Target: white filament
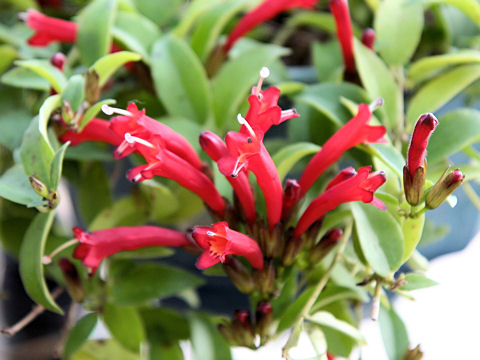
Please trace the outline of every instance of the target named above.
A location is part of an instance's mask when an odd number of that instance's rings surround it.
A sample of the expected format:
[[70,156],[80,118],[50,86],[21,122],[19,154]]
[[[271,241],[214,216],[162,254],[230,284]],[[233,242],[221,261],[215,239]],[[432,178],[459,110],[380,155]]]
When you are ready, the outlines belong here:
[[102,112],[103,112],[107,115],[113,115],[114,113],[117,114],[127,116],[132,116],[134,115],[130,112],[126,110],[118,108],[112,107],[106,104],[103,104],[101,107]]
[[249,123],[247,122],[245,118],[243,118],[241,114],[238,114],[237,116],[237,120],[240,124],[245,126],[249,132],[252,137],[256,138],[256,135]]
[[149,142],[141,138],[134,136],[127,132],[124,136],[125,137],[125,141],[129,143],[130,144],[139,143],[151,148],[155,148],[155,146]]

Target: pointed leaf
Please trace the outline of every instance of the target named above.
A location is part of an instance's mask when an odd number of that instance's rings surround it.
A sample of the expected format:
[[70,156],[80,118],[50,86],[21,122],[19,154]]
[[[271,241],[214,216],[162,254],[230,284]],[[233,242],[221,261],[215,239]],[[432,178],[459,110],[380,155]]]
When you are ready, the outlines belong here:
[[193,349],[194,358],[197,359],[224,360],[230,360],[231,358],[230,348],[225,341],[216,328],[206,316],[198,314],[192,314],[190,318],[190,326],[191,338]]
[[456,7],[463,12],[474,22],[480,27],[480,5],[477,0],[422,0],[428,4],[444,4],[451,5]]
[[61,101],[64,105],[64,101],[68,101],[73,111],[76,112],[83,101],[85,96],[85,80],[84,76],[78,74],[72,76],[68,81],[62,94],[62,99]]
[[402,259],[402,263],[408,260],[420,241],[422,235],[425,218],[425,214],[423,214],[414,218],[409,218],[405,219],[402,225],[402,230],[404,238],[404,254]]
[[16,87],[23,88],[38,90],[47,91],[50,87],[49,82],[39,75],[33,71],[29,69],[20,67],[17,67],[10,70],[3,74],[1,78],[1,83]]
[[66,85],[67,81],[63,73],[58,69],[52,65],[48,61],[38,60],[22,60],[14,62],[16,65],[30,70],[37,74],[49,82],[53,89],[59,93],[61,93]]
[[330,328],[340,332],[350,337],[355,340],[360,344],[366,344],[366,340],[359,330],[351,325],[345,321],[337,319],[330,313],[326,311],[320,311],[309,317],[308,316],[308,321],[319,326],[324,327]]
[[79,133],[101,110],[101,108],[104,104],[111,105],[116,103],[116,100],[112,99],[106,99],[98,102],[88,108],[88,109],[83,116],[79,124],[78,129]]
[[79,320],[71,330],[65,343],[63,351],[63,356],[66,360],[72,355],[85,343],[97,324],[97,315],[94,313],[89,313]]
[[[299,160],[306,156],[314,154],[318,152],[322,147],[312,143],[304,142],[302,143],[297,143],[287,146],[283,148],[273,156],[273,160],[277,168],[280,179],[283,180],[288,173]],[[295,121],[294,119],[291,121]]]
[[408,291],[426,288],[438,285],[438,282],[435,281],[428,278],[424,275],[419,273],[410,273],[405,276],[406,284],[400,286],[399,289]]
[[0,197],[4,198],[13,202],[28,206],[35,206],[42,202],[41,197],[33,190],[21,164],[16,164],[1,175],[0,180]]
[[408,334],[405,326],[401,318],[396,313],[393,308],[387,309],[383,306],[381,306],[379,316],[380,328],[385,349],[387,353],[389,360],[402,360],[404,355],[408,348],[409,344]]
[[91,66],[90,70],[94,71],[98,74],[99,78],[99,86],[103,86],[115,71],[128,62],[134,61],[138,61],[141,59],[141,55],[132,52],[126,51],[120,51],[118,52],[112,53],[104,56],[99,59]]
[[69,141],[60,147],[55,154],[54,158],[52,160],[52,164],[50,174],[50,189],[54,191],[57,189],[60,178],[61,178],[63,165],[63,161],[65,154],[66,151],[69,145]]

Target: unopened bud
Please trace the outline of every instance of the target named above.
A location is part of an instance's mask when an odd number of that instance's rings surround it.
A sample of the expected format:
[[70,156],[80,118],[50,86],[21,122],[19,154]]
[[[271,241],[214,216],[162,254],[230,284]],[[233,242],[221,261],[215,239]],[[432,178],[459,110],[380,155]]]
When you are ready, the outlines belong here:
[[311,264],[315,264],[321,261],[324,257],[330,253],[330,252],[336,245],[343,235],[343,230],[339,228],[333,228],[326,233],[319,242],[309,253],[309,261]]
[[451,194],[459,187],[464,180],[465,176],[458,168],[447,175],[443,175],[437,182],[429,191],[426,196],[426,206],[430,209],[434,209],[441,205],[447,198]]
[[297,240],[292,237],[290,237],[287,241],[284,252],[282,258],[282,265],[286,267],[292,265],[295,261],[298,255],[303,248],[305,244],[307,238],[306,234],[302,234]]
[[232,328],[237,344],[241,346],[245,346],[249,347],[253,345],[254,339],[254,332],[250,314],[248,310],[236,310],[234,314],[234,318],[232,321]]
[[363,32],[361,41],[363,45],[372,50],[373,50],[374,46],[374,43],[376,38],[376,34],[374,30],[370,28],[368,28]]
[[235,285],[241,292],[249,294],[255,289],[255,285],[252,277],[247,269],[237,258],[230,257],[223,263],[223,267],[225,271]]
[[76,268],[70,260],[66,258],[62,258],[57,262],[60,268],[64,277],[66,285],[70,294],[75,301],[80,302],[84,300],[85,294],[85,290],[82,281]]
[[261,294],[269,294],[273,291],[275,278],[275,268],[274,261],[270,260],[263,270],[254,270],[254,276],[257,287]]
[[223,140],[217,135],[209,131],[205,131],[200,134],[199,141],[201,147],[213,161],[217,161],[228,154],[228,150]]
[[422,166],[418,167],[415,172],[413,178],[411,175],[406,165],[403,170],[403,174],[404,190],[407,201],[409,204],[415,206],[419,204],[423,197],[424,191],[424,187],[426,176],[425,168]]
[[63,53],[59,52],[57,52],[50,58],[50,62],[53,66],[57,68],[61,71],[63,71],[63,68],[66,61],[66,57]]
[[283,220],[286,220],[292,212],[293,208],[298,202],[300,198],[301,194],[301,187],[298,182],[294,179],[287,179],[285,186],[283,198],[282,217]]
[[256,311],[256,317],[255,332],[262,338],[267,337],[269,333],[269,329],[273,318],[273,309],[270,303],[265,301],[261,301],[263,302],[258,303]]
[[42,197],[46,199],[48,198],[49,194],[49,192],[47,186],[38,178],[34,175],[29,177],[29,180],[32,187],[35,192]]
[[74,118],[75,114],[73,110],[69,101],[65,100],[63,101],[62,112],[62,117],[64,121],[68,124],[70,124],[72,119]]
[[86,77],[85,94],[85,99],[89,104],[93,104],[97,102],[99,100],[100,96],[101,88],[99,84],[99,76],[97,72],[93,70],[92,70],[88,72],[87,73]]
[[420,345],[417,345],[416,347],[412,349],[408,349],[404,355],[402,359],[403,360],[419,360],[423,358],[423,353],[421,350]]

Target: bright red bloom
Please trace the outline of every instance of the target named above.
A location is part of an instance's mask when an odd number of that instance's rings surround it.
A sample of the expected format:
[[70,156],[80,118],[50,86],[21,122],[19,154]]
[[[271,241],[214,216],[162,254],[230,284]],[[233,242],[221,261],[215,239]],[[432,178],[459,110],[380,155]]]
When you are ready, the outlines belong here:
[[223,215],[225,208],[225,202],[210,179],[203,173],[194,167],[189,163],[167,149],[163,140],[160,136],[154,135],[146,139],[139,138],[131,135],[125,135],[126,141],[133,146],[135,151],[137,151],[144,157],[148,164],[135,167],[128,172],[127,177],[130,181],[138,182],[158,176],[169,178],[177,182],[182,186],[197,194],[209,207],[219,215]]
[[72,43],[76,41],[78,27],[76,23],[58,18],[49,17],[33,9],[29,9],[26,13],[22,13],[21,17],[31,29],[35,30],[35,34],[28,40],[28,44],[34,46],[46,46],[55,41],[61,42]]
[[361,41],[363,45],[372,50],[374,49],[374,45],[376,37],[376,34],[374,30],[370,28],[368,28],[363,32]]
[[[374,197],[374,193],[386,180],[385,176],[383,172],[378,172],[370,173],[371,166],[360,168],[357,174],[340,182],[334,179],[334,185],[325,190],[321,195],[314,199],[305,211],[298,222],[294,232],[294,238],[298,238],[302,234],[316,221],[322,218],[329,211],[333,210],[343,203],[355,201],[361,201],[365,203],[372,203],[377,204]],[[339,175],[343,178],[345,176]]]
[[134,227],[120,227],[95,231],[88,233],[77,227],[73,228],[74,236],[80,243],[76,248],[73,255],[76,259],[81,259],[83,264],[95,272],[103,259],[119,252],[129,250],[134,250],[147,247],[158,246],[180,247],[192,245],[188,240],[184,233],[165,228],[153,226],[138,226]]
[[343,153],[352,148],[364,142],[384,142],[383,136],[386,132],[385,126],[370,126],[368,123],[371,117],[371,111],[368,105],[360,103],[357,115],[348,122],[340,129],[325,143],[321,149],[310,161],[307,165],[299,181],[301,186],[302,196],[307,192],[314,183],[323,173],[327,168],[340,159]]
[[412,178],[414,177],[416,169],[424,166],[426,151],[429,139],[435,128],[438,124],[438,121],[432,113],[428,113],[420,116],[416,124],[410,143],[408,151],[407,165],[406,166]]
[[349,9],[347,0],[330,0],[330,8],[335,20],[337,31],[337,35],[342,51],[345,67],[347,72],[354,73],[355,71],[354,50],[353,45],[353,32]]
[[264,262],[262,253],[256,241],[244,234],[230,229],[226,222],[220,222],[208,227],[195,227],[192,234],[194,239],[199,246],[206,251],[198,259],[196,265],[199,269],[206,269],[220,262],[225,262],[227,255],[236,255],[245,257],[252,266],[257,269],[263,269]]
[[72,146],[78,145],[86,141],[99,141],[108,143],[112,145],[117,146],[123,142],[123,138],[118,135],[110,129],[110,122],[105,120],[94,118],[85,126],[81,132],[76,132],[72,130],[68,130],[60,137],[60,141],[63,143],[70,141]]
[[[153,135],[157,135],[161,137],[164,142],[166,149],[177,155],[199,170],[203,170],[203,165],[198,155],[189,142],[181,135],[164,124],[147,116],[145,109],[139,111],[135,103],[130,103],[125,110],[117,109],[106,106],[102,108],[109,116],[115,112],[122,114],[119,116],[113,117],[110,122],[111,129],[123,139],[127,133],[140,138],[147,138]],[[124,140],[119,146],[114,153],[115,158],[125,157],[133,152],[135,147],[134,144],[130,144]]]
[[[241,171],[235,179],[228,175],[226,176],[241,204],[246,216],[248,222],[251,224],[256,221],[256,212],[254,199],[251,187],[246,174]],[[229,157],[229,152],[226,145],[222,139],[212,132],[204,131],[200,136],[199,141],[202,148],[212,160],[216,162],[223,157]]]
[[226,54],[232,47],[236,41],[258,25],[271,19],[280,13],[295,8],[299,8],[312,9],[317,0],[265,0],[258,6],[243,16],[231,33],[229,35],[226,42],[223,47]]

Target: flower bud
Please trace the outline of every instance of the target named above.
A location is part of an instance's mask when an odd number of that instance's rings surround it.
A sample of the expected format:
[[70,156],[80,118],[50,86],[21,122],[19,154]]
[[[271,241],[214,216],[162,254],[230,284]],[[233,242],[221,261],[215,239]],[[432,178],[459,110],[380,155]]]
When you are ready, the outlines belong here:
[[65,281],[67,287],[70,294],[74,300],[78,302],[82,302],[85,296],[85,290],[82,281],[76,268],[70,260],[66,258],[62,258],[57,262],[63,274]]
[[261,338],[265,338],[269,332],[269,328],[273,318],[273,308],[269,302],[264,301],[258,303],[256,311],[256,320],[255,329],[256,333],[260,335]]
[[426,176],[425,168],[422,166],[417,168],[415,172],[413,178],[405,165],[403,174],[404,188],[405,195],[408,203],[414,206],[418,205],[422,199],[424,192],[424,187]]
[[459,187],[464,180],[465,176],[458,168],[445,176],[445,174],[439,179],[435,185],[431,188],[427,194],[426,199],[426,206],[430,209],[434,209],[441,205],[446,199],[449,195],[453,193],[455,189]]
[[50,59],[50,64],[57,68],[61,71],[63,71],[63,68],[66,61],[66,57],[63,53],[59,52],[56,52]]
[[335,246],[343,235],[342,229],[338,228],[333,228],[326,233],[315,247],[310,251],[309,256],[309,261],[311,264],[315,264],[322,260]]
[[423,358],[423,353],[421,350],[420,345],[417,345],[416,347],[412,349],[408,349],[403,356],[402,360],[419,360]]
[[33,175],[29,177],[29,180],[32,187],[35,192],[39,195],[46,199],[49,197],[49,192],[47,187],[40,179]]
[[370,28],[368,28],[363,32],[361,41],[363,45],[372,50],[374,49],[374,43],[376,38],[376,34],[374,30]]
[[238,345],[243,346],[249,347],[253,345],[254,339],[254,334],[253,327],[249,311],[247,310],[236,310],[234,314],[234,318],[232,321],[232,328],[236,341]]
[[261,294],[269,294],[273,291],[275,278],[275,266],[273,260],[270,260],[263,270],[257,270],[254,272],[254,276],[257,287]]
[[228,257],[226,261],[223,264],[224,269],[232,281],[239,290],[244,293],[251,293],[255,289],[255,285],[252,277],[249,272],[243,264],[237,259],[233,257]]
[[296,179],[287,179],[285,185],[283,197],[282,218],[285,221],[290,215],[294,207],[300,199],[301,195],[301,188]]

